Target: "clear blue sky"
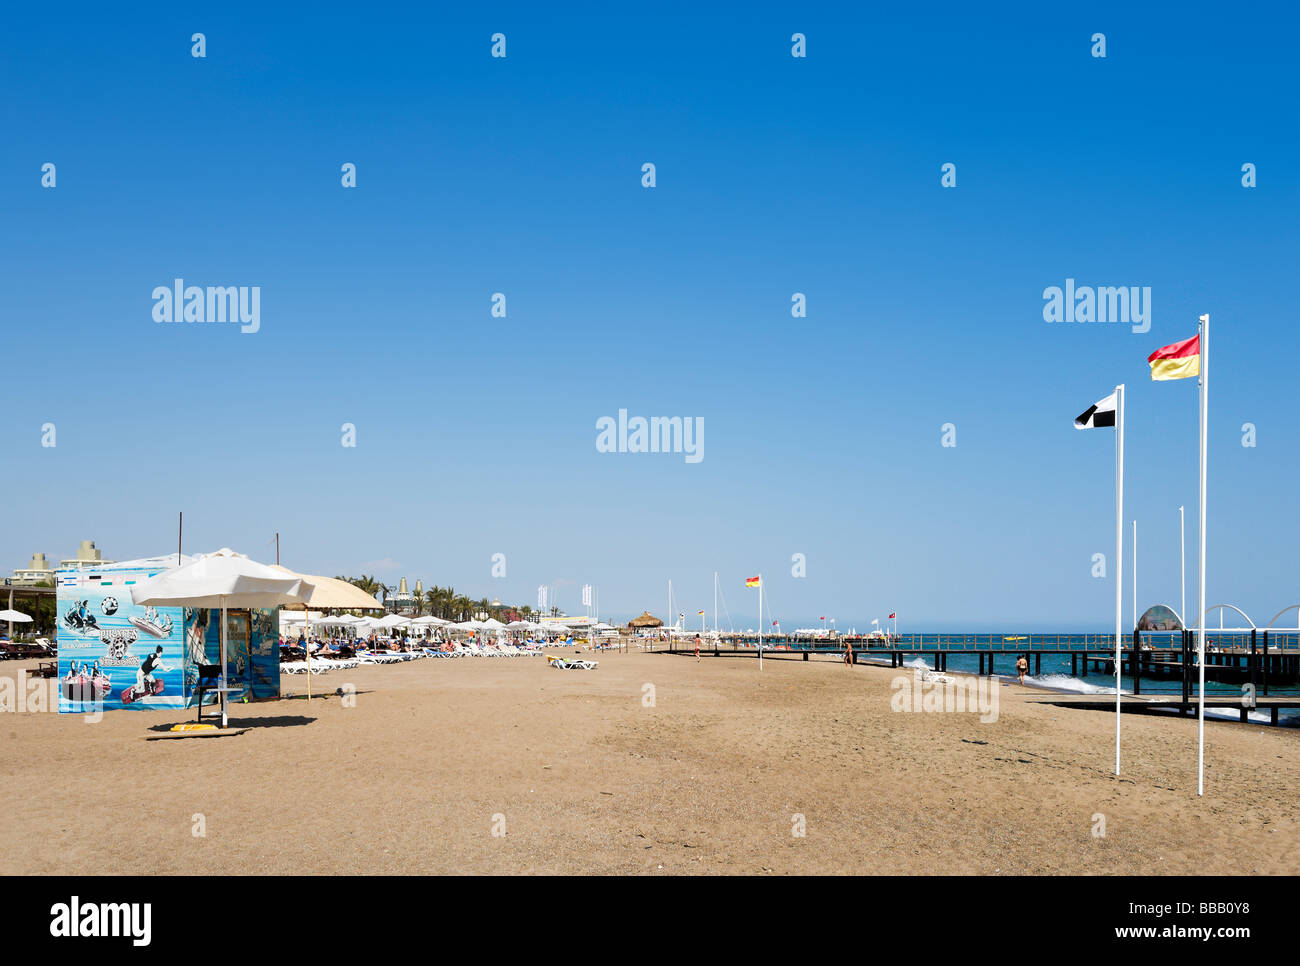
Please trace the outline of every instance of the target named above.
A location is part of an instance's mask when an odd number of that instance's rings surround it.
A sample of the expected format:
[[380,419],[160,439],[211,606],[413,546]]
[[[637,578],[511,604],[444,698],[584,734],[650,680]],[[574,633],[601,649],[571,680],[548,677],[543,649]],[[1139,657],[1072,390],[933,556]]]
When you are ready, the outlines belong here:
[[[489,13],[359,5],[292,18],[256,4],[110,11],[102,7],[16,8],[0,42],[0,249],[5,377],[0,383],[4,570],[41,551],[59,560],[88,537],[117,560],[169,551],[183,509],[187,552],[229,546],[266,560],[278,529],[285,564],[306,572],[375,574],[533,604],[538,583],[560,585],[560,606],[581,612],[578,585],[597,583],[606,616],[663,611],[669,577],[687,614],[712,605],[712,572],[719,571],[736,621],[753,624],[757,603],[742,578],[761,571],[786,627],[833,615],[842,628],[899,610],[903,628],[1109,628],[1114,584],[1090,576],[1092,553],[1114,553],[1111,431],[1075,432],[1071,419],[1121,381],[1130,387],[1126,518],[1139,520],[1140,603],[1178,602],[1178,504],[1188,507],[1189,589],[1195,578],[1196,452],[1195,381],[1151,384],[1144,357],[1194,332],[1198,313],[1213,315],[1209,596],[1238,602],[1260,622],[1300,596],[1293,545],[1300,437],[1297,431],[1295,16],[1266,9],[1130,11],[1126,5],[871,11],[790,3],[711,15],[695,4],[547,12],[501,3]],[[261,285],[261,331],[153,322],[151,291],[178,276],[195,285]],[[1042,290],[1065,282],[1152,287],[1153,327],[1044,323]],[[634,415],[703,417],[705,458],[597,453],[595,421],[623,407]],[[791,318],[791,293],[807,293],[808,318]],[[507,318],[489,316],[491,293],[507,294]],[[789,56],[793,32],[807,34],[807,59]],[[357,164],[358,188],[340,186],[342,163]],[[939,187],[944,162],[957,164],[957,188]],[[206,33],[207,58],[190,57],[193,32]],[[1240,186],[1244,162],[1257,164],[1258,188]],[[57,188],[40,187],[43,163],[57,164]],[[507,34],[507,58],[489,57],[496,31]],[[1107,58],[1089,55],[1095,31],[1107,34]],[[343,423],[356,424],[357,448],[339,445]],[[943,423],[957,425],[957,447],[940,447]],[[1256,424],[1258,446],[1241,447],[1242,423]],[[806,554],[807,577],[791,577],[791,554]],[[657,165],[657,188],[640,186],[645,161]],[[496,552],[507,554],[507,578],[490,577]],[[45,422],[57,425],[57,447],[40,447]]]

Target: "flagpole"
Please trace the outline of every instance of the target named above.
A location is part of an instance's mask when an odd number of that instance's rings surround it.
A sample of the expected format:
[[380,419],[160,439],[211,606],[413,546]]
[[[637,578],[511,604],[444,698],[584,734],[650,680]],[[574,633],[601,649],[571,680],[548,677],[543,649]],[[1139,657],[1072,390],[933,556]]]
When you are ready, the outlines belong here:
[[1180,617],[1184,630],[1186,627],[1186,616],[1185,556],[1185,531],[1184,508],[1181,504],[1179,508],[1180,518],[1180,591],[1181,595],[1180,604]]
[[1133,601],[1133,629],[1137,629],[1138,620],[1137,599],[1137,527],[1136,520],[1132,520],[1133,555],[1132,593]]
[[1121,651],[1122,629],[1122,537],[1124,454],[1125,385],[1116,386],[1116,466],[1116,536],[1115,619],[1115,664],[1116,726],[1115,774],[1120,775],[1121,717],[1121,678],[1122,658]]
[[1200,363],[1200,397],[1199,536],[1199,611],[1197,624],[1198,632],[1199,694],[1198,725],[1198,796],[1203,795],[1204,779],[1204,702],[1205,680],[1205,638],[1204,619],[1206,607],[1205,588],[1206,542],[1207,457],[1208,439],[1208,346],[1209,314],[1200,316]]
[[759,588],[760,592],[759,599],[758,645],[759,662],[760,670],[762,670],[762,599],[763,589],[761,573],[759,575]]

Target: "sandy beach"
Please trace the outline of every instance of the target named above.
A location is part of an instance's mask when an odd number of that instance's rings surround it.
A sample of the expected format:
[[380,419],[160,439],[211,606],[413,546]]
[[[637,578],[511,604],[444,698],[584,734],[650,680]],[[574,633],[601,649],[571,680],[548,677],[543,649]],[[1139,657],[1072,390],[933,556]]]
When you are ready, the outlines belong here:
[[[73,715],[9,713],[0,718],[0,872],[7,874],[438,873],[1293,874],[1300,845],[1294,789],[1300,786],[1300,731],[1230,723],[1207,724],[1207,794],[1196,798],[1196,723],[1184,719],[1124,715],[1125,774],[1113,776],[1114,715],[1035,703],[1042,693],[1003,685],[997,721],[984,723],[971,713],[896,713],[890,708],[892,669],[789,660],[695,659],[634,650],[596,655],[601,667],[593,672],[552,670],[542,658],[430,660],[333,672],[311,679],[315,692],[355,685],[355,707],[338,697],[234,705],[232,722],[243,734],[203,739],[149,740],[193,711],[109,712],[95,725]],[[308,684],[302,675],[283,677],[282,691],[302,696]],[[8,662],[0,673],[12,677],[32,662]]]

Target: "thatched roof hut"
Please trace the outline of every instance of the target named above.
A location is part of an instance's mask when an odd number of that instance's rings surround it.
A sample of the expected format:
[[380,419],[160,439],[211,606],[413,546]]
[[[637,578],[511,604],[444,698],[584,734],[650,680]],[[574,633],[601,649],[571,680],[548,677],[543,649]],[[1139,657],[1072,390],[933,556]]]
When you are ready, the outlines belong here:
[[641,615],[628,622],[628,627],[632,629],[637,629],[662,627],[664,622],[646,611]]

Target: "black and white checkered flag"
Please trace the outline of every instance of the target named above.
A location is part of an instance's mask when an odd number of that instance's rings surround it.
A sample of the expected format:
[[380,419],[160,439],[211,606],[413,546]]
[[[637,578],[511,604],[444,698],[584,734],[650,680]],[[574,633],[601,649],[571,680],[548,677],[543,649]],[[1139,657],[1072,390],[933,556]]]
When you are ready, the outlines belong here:
[[1076,429],[1103,427],[1114,427],[1116,423],[1117,394],[1113,392],[1108,396],[1097,402],[1074,420],[1074,425]]

